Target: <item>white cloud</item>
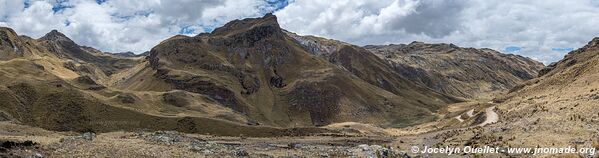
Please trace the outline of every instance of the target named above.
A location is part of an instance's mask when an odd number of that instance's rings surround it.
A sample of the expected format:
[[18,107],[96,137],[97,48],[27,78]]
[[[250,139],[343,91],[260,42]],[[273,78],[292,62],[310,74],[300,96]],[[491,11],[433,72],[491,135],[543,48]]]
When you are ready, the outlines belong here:
[[[554,0],[468,0],[337,0],[333,1],[311,0],[292,0],[288,6],[276,12],[281,25],[285,29],[302,34],[310,34],[337,39],[360,45],[373,44],[406,43],[414,41],[454,43],[465,47],[490,48],[502,51],[511,46],[522,48],[514,53],[528,56],[546,63],[561,59],[568,49],[581,47],[593,37],[599,35],[599,18],[599,0],[572,0],[568,1]],[[61,31],[80,44],[91,46],[110,52],[133,51],[138,53],[148,50],[162,40],[179,33],[185,27],[185,33],[195,34],[210,30],[234,19],[260,16],[269,11],[278,10],[277,5],[270,4],[280,0],[109,0],[101,4],[91,0],[69,0],[60,4],[69,7],[57,13],[52,10],[58,6],[56,0],[0,0],[0,26],[8,26],[23,34],[38,38],[53,29]]]
[[[105,51],[114,52],[133,51],[139,53],[146,51],[168,37],[178,34],[184,28],[188,28],[186,33],[193,34],[204,32],[234,19],[260,16],[272,9],[265,1],[255,0],[152,0],[109,0],[100,4],[93,0],[73,0],[65,1],[59,4],[54,0],[0,0],[0,26],[12,27],[17,33],[39,38],[53,29],[59,30],[80,44],[95,47]],[[69,6],[58,12],[53,11],[58,6]],[[25,2],[30,4],[26,8]]]
[[513,52],[547,63],[561,59],[566,52],[553,50],[553,48],[579,48],[594,37],[599,35],[599,18],[599,2],[591,0],[573,0],[569,1],[553,0],[504,0],[500,1],[478,0],[465,1],[461,0],[380,0],[376,1],[356,0],[321,1],[317,0],[299,0],[276,13],[284,28],[303,34],[311,34],[338,39],[359,45],[372,44],[407,43],[415,41],[453,43],[467,47],[490,48],[501,51],[510,46],[524,47],[519,51]]

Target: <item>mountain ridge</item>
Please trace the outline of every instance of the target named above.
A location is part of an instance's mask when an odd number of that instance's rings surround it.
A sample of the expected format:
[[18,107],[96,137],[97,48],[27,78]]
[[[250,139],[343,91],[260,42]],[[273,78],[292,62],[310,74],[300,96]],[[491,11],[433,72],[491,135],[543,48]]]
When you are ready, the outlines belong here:
[[[343,95],[356,95],[364,97],[374,98],[376,97],[358,90],[344,92],[339,88],[370,86],[359,79],[352,79],[350,72],[332,66],[330,62],[322,59],[313,57],[283,32],[279,26],[274,15],[267,15],[262,18],[255,18],[232,21],[210,33],[187,38],[181,37],[167,41],[151,50],[149,60],[152,68],[161,72],[161,80],[168,80],[182,82],[181,80],[173,80],[166,74],[177,72],[178,76],[184,75],[177,71],[183,69],[182,64],[187,65],[188,69],[198,72],[207,71],[225,75],[230,77],[218,79],[224,81],[229,80],[227,84],[204,80],[202,84],[207,84],[216,89],[222,89],[218,92],[200,91],[190,89],[186,90],[212,95],[231,105],[238,105],[242,113],[263,109],[267,107],[254,107],[246,102],[254,102],[251,96],[256,94],[270,96],[276,94],[286,96],[292,92],[291,96],[273,100],[270,106],[275,107],[291,108],[294,104],[305,106],[309,104],[331,104],[345,105],[338,103],[327,103],[326,100],[335,100],[343,98],[353,100]],[[319,124],[328,124],[328,120],[337,118],[321,118],[326,113],[331,113],[326,115],[334,117],[333,113],[316,109],[311,109],[310,116],[313,122]],[[313,98],[314,103],[303,103],[299,100],[293,99],[296,95],[318,95],[317,93],[325,94],[324,98]],[[356,80],[348,83],[359,82],[354,85],[336,86],[341,83],[330,83],[332,78],[343,80]],[[326,85],[336,85],[322,89],[314,87],[319,83]],[[356,107],[365,106],[365,101],[353,101]],[[191,74],[190,70],[186,70],[184,77]],[[204,78],[209,76],[199,75],[194,78]],[[208,50],[205,52],[196,52],[190,50]],[[385,91],[377,90],[379,95],[383,95]],[[417,93],[432,93],[424,90]],[[442,105],[437,103],[432,110]],[[196,43],[200,45],[189,45],[185,43]],[[298,74],[308,78],[297,78]],[[352,117],[342,116],[345,120]],[[345,107],[352,111],[354,107]],[[295,69],[299,66],[305,70]],[[405,95],[411,92],[401,92]],[[239,91],[233,87],[240,87]],[[238,91],[243,94],[237,96]],[[422,104],[415,101],[413,104]],[[287,122],[280,119],[278,122]],[[181,88],[194,86],[181,86]],[[275,118],[282,116],[269,116]],[[261,118],[268,120],[274,118]],[[366,101],[370,102],[381,102],[379,101]],[[291,112],[290,115],[298,115]],[[327,74],[324,76],[317,73]],[[193,58],[198,56],[202,58]]]
[[528,58],[517,55],[504,54],[494,50],[486,48],[481,49],[469,48],[462,48],[455,45],[442,43],[438,44],[429,44],[421,42],[413,42],[409,44],[389,45],[369,45],[364,47],[392,64],[396,70],[416,82],[441,92],[470,99],[481,98],[490,98],[496,93],[502,93],[516,86],[523,81],[536,77],[538,72],[544,67],[541,63]]
[[[48,87],[31,90],[49,102],[68,105],[63,113],[51,115],[51,119],[67,121],[74,119],[84,120],[67,125],[48,124],[41,127],[54,130],[87,129],[110,131],[118,127],[90,124],[95,120],[136,119],[117,115],[125,114],[158,120],[184,122],[180,124],[152,127],[145,123],[130,128],[178,129],[188,132],[218,131],[218,129],[204,129],[224,121],[228,129],[236,127],[268,130],[278,132],[299,128],[305,130],[342,122],[357,122],[373,124],[385,127],[403,127],[437,120],[435,113],[442,109],[448,104],[465,101],[434,90],[411,80],[397,71],[391,64],[365,48],[334,40],[311,36],[298,36],[279,27],[276,16],[268,14],[263,17],[235,20],[209,33],[203,33],[196,36],[174,36],[163,41],[150,50],[147,56],[142,57],[103,53],[93,48],[79,45],[55,29],[39,39],[27,39],[32,56],[9,61],[32,63],[30,67],[15,68],[21,71],[44,72],[42,76],[26,73],[40,80],[24,80],[20,82],[7,82],[5,87],[22,87],[17,90],[8,88],[3,91],[15,99],[24,96],[12,94],[33,85],[57,83],[68,90],[57,94]],[[115,114],[94,115],[97,106],[114,110]],[[23,121],[35,126],[41,126],[43,120]],[[28,111],[7,110],[12,117]],[[75,98],[85,98],[83,102],[66,99],[61,94]],[[15,109],[12,100],[0,108]],[[18,76],[5,75],[3,80],[18,80]],[[198,121],[210,119],[210,124],[199,126]],[[236,129],[222,134],[245,133]],[[29,113],[39,114],[45,109],[37,109]],[[6,65],[6,71],[15,67]],[[83,109],[83,113],[72,109]]]

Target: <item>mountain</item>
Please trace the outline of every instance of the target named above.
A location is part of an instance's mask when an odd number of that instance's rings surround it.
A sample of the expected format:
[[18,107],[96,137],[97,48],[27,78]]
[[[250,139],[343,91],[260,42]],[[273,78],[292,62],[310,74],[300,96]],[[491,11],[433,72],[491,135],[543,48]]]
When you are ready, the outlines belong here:
[[[562,147],[591,148],[599,149],[599,136],[598,132],[599,126],[599,110],[597,106],[599,102],[599,62],[599,38],[595,38],[585,46],[568,53],[563,59],[544,68],[540,76],[527,81],[511,89],[509,93],[497,97],[489,107],[484,107],[491,110],[479,110],[482,116],[495,110],[497,122],[483,127],[455,129],[434,133],[432,137],[438,138],[434,141],[428,141],[441,146],[455,144],[459,144],[475,146],[522,147],[532,148],[536,147],[549,148]],[[593,157],[597,156],[587,153],[575,153],[570,155],[564,154],[559,156],[584,157]],[[507,156],[523,156],[516,153],[501,153]],[[483,120],[488,119],[484,117],[477,117]],[[447,141],[449,140],[461,140],[459,141]]]
[[[353,47],[341,48],[340,62],[345,62],[345,67],[339,66],[327,59],[312,54],[280,28],[274,15],[269,14],[263,17],[232,21],[213,31],[193,37],[178,36],[168,39],[152,49],[148,60],[151,70],[145,69],[121,85],[128,89],[165,91],[179,90],[204,96],[217,103],[247,117],[253,122],[278,127],[319,126],[337,122],[355,121],[390,126],[401,126],[432,119],[434,111],[446,104],[458,101],[453,98],[414,84],[392,71],[389,66],[371,53],[364,50],[357,50]],[[134,82],[139,78],[153,78],[142,82]],[[370,70],[383,70],[377,74]]]
[[120,70],[129,68],[133,66],[136,62],[131,59],[123,58],[114,58],[96,49],[89,47],[84,46],[80,46],[70,39],[63,34],[55,30],[53,30],[38,40],[43,47],[48,49],[49,52],[54,53],[58,57],[64,60],[70,60],[84,65],[85,66],[94,65],[92,66],[100,70],[103,76],[109,76],[116,72]]
[[[206,101],[205,97],[193,94],[182,95],[177,91],[160,92],[150,91],[132,91],[112,87],[113,81],[123,79],[121,74],[145,64],[145,58],[116,58],[86,46],[79,46],[61,33],[54,31],[39,39],[34,39],[24,36],[19,36],[10,28],[0,28],[0,47],[2,51],[2,61],[0,61],[0,115],[3,120],[11,120],[18,123],[58,131],[85,131],[106,132],[110,131],[146,129],[157,130],[174,130],[193,133],[215,133],[221,135],[236,135],[243,134],[253,136],[295,135],[304,132],[311,133],[326,132],[326,130],[309,128],[283,129],[268,127],[248,126],[237,121],[227,121],[237,119],[235,114],[228,109]],[[185,97],[194,98],[187,103],[194,105],[184,107],[177,107],[170,104],[180,105],[179,97]]]
[[[513,92],[496,100],[502,104],[497,107],[504,113],[501,117],[507,119],[492,129],[504,128],[509,130],[499,130],[498,136],[513,136],[517,138],[512,143],[517,144],[549,146],[550,145],[557,146],[570,145],[589,146],[594,142],[599,146],[599,135],[597,135],[597,129],[599,129],[599,109],[596,107],[599,102],[599,83],[597,79],[599,75],[599,38],[595,38],[585,46],[569,53],[561,60],[548,66],[540,76],[521,85],[512,90]],[[543,140],[536,142],[529,142],[526,140]]]
[[395,71],[392,65],[383,60],[367,50],[358,46],[352,45],[344,42],[312,36],[300,36],[294,33],[286,32],[287,35],[291,37],[312,55],[320,57],[340,68],[347,71],[365,81],[373,85],[400,96],[409,96],[413,98],[421,98],[424,96],[416,96],[410,91],[403,91],[406,89],[411,89],[411,90],[421,94],[438,97],[451,102],[459,102],[463,100],[440,93],[434,93],[427,87],[416,84],[410,80],[407,76],[403,76]]
[[412,81],[428,87],[437,91],[459,97],[470,99],[478,99],[485,98],[490,99],[502,92],[506,92],[510,89],[520,84],[537,76],[538,72],[544,67],[542,63],[517,55],[505,54],[489,49],[462,48],[452,44],[430,44],[419,42],[413,42],[409,44],[369,45],[364,47],[386,61],[393,65],[394,70]]
[[18,46],[19,44],[17,39],[19,38],[16,33],[12,29],[8,28],[0,28],[0,60],[8,60],[22,56],[22,54]]
[[405,126],[434,120],[436,111],[448,104],[462,101],[414,83],[394,71],[390,65],[365,49],[347,44],[337,49],[330,58],[316,55],[296,39],[280,28],[274,15],[270,14],[263,17],[232,21],[210,33],[201,34],[193,37],[177,36],[167,39],[156,46],[145,56],[116,55],[102,52],[90,47],[79,45],[65,35],[55,30],[38,39],[18,35],[9,28],[0,28],[0,117],[24,124],[59,131],[91,131],[102,132],[118,130],[150,129],[157,130],[174,130],[193,133],[212,133],[220,135],[235,135],[242,134],[254,136],[291,135],[306,133],[333,132],[323,128],[313,128],[334,123],[351,121],[387,126]]

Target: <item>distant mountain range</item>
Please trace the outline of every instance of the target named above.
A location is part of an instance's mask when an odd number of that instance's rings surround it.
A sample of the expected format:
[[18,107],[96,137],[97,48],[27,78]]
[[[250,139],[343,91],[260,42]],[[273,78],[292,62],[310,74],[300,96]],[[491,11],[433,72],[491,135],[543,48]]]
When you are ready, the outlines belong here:
[[543,64],[528,58],[517,55],[505,54],[489,49],[462,48],[452,44],[428,44],[420,42],[414,42],[409,44],[377,46],[373,45],[365,46],[365,48],[391,63],[396,71],[406,77],[413,81],[424,85],[439,92],[469,99],[480,99],[482,98],[491,99],[499,94],[508,90],[524,81],[529,80],[537,76],[539,70],[545,67]]

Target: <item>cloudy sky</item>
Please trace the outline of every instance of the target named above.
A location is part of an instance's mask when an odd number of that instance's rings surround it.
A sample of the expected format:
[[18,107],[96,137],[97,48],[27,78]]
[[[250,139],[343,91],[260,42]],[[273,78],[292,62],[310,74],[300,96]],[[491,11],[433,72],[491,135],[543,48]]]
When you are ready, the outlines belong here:
[[561,59],[565,53],[584,45],[594,37],[599,36],[599,0],[414,0],[337,0],[331,1],[313,0],[121,0],[0,0],[0,26],[12,27],[20,34],[38,38],[53,29],[59,30],[80,44],[95,47],[106,52],[119,52],[132,51],[138,53],[146,51],[164,39],[177,34],[191,35],[209,31],[231,20],[249,17],[258,17],[270,12],[274,12],[283,28],[301,34],[316,35],[340,40],[359,45],[376,44],[407,43],[414,41],[453,43],[465,47],[490,48],[506,53],[519,54],[547,63]]

